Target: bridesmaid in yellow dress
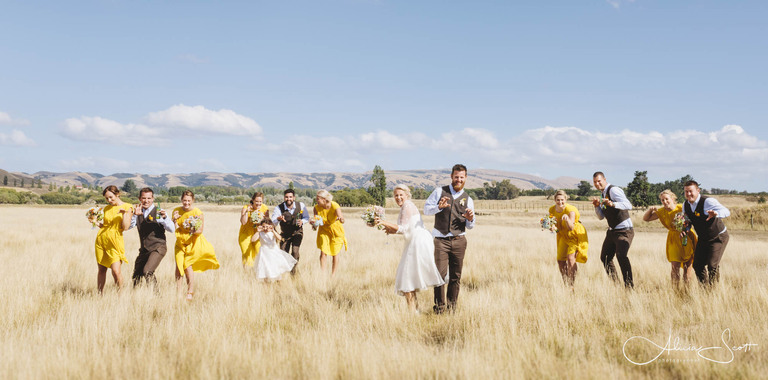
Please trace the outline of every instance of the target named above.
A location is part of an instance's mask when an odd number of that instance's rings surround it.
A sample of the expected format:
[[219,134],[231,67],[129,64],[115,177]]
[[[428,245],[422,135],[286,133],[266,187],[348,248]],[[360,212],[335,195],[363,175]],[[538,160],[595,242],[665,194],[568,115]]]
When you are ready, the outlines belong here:
[[574,281],[577,270],[577,263],[586,263],[587,259],[588,241],[588,237],[585,227],[580,222],[580,214],[577,208],[566,203],[568,196],[563,190],[558,190],[555,195],[555,204],[549,210],[549,214],[554,216],[557,221],[557,225],[558,231],[556,235],[557,247],[557,258],[559,269],[565,283],[573,288]]
[[[343,227],[344,219],[340,205],[332,200],[334,196],[325,190],[319,190],[316,197],[317,203],[314,207],[314,215],[322,218],[322,225],[318,226],[317,245],[320,251],[320,262],[321,270],[325,271],[326,265],[326,258],[328,255],[332,256],[332,265],[331,276],[335,274],[338,262],[338,254],[343,247],[346,251],[348,245]],[[314,218],[310,223],[315,226]]]
[[175,234],[176,238],[175,251],[176,271],[175,273],[177,284],[181,284],[182,272],[185,276],[187,283],[187,300],[192,300],[194,293],[194,272],[201,272],[211,269],[216,269],[220,266],[215,255],[214,248],[202,234],[204,226],[204,217],[202,211],[193,206],[194,198],[192,191],[186,190],[181,196],[182,206],[175,209],[172,214],[176,229]]
[[693,274],[691,268],[693,260],[693,255],[697,242],[697,236],[693,230],[688,231],[686,245],[683,247],[683,239],[680,232],[675,229],[674,222],[674,217],[679,213],[683,212],[683,205],[677,203],[677,197],[671,190],[667,189],[660,193],[659,198],[663,206],[662,208],[650,207],[643,216],[643,220],[647,222],[658,219],[668,230],[666,242],[666,251],[667,259],[671,264],[671,278],[673,286],[679,286],[680,278],[679,272],[682,263],[683,269],[683,278],[686,284],[688,283]]
[[249,205],[242,207],[240,220],[241,224],[239,232],[238,240],[242,255],[243,267],[253,267],[255,258],[259,251],[261,242],[260,239],[254,242],[251,241],[253,236],[257,231],[252,220],[252,214],[255,212],[259,213],[264,218],[269,218],[269,209],[263,202],[264,194],[261,192],[255,192],[252,197]]
[[122,262],[128,262],[125,256],[125,251],[123,235],[122,221],[124,214],[127,210],[131,209],[131,205],[122,201],[119,197],[120,192],[116,186],[110,185],[103,190],[103,195],[108,204],[103,210],[104,217],[95,241],[95,253],[98,266],[97,285],[99,293],[102,293],[106,280],[107,270],[111,268],[113,278],[119,290],[122,286],[123,282],[121,271],[121,266]]

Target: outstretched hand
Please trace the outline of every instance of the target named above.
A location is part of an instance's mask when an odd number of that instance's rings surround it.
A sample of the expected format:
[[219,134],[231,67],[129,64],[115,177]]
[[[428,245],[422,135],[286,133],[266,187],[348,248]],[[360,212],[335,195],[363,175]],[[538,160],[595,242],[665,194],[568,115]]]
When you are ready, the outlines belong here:
[[708,212],[707,210],[708,216],[706,220],[707,221],[708,221],[713,218],[718,216],[717,212],[713,210],[709,210]]
[[450,206],[449,202],[448,204],[449,198],[448,196],[444,196],[439,200],[438,204],[438,208],[441,209],[443,209],[449,207],[451,207]]
[[471,222],[474,220],[474,212],[473,210],[468,208],[462,216],[466,219]]

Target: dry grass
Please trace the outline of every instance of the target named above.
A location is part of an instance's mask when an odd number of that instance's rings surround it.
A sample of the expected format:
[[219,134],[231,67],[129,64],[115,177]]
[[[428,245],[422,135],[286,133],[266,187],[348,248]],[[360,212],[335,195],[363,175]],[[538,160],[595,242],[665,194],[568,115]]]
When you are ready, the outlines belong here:
[[[764,236],[734,231],[722,264],[722,282],[712,293],[695,286],[684,292],[670,290],[668,265],[663,254],[664,232],[650,225],[638,231],[630,253],[637,287],[633,293],[610,283],[598,260],[605,225],[586,212],[583,217],[592,241],[589,263],[580,266],[574,294],[562,285],[554,260],[554,237],[537,229],[538,213],[486,211],[475,230],[470,231],[459,310],[455,314],[437,316],[427,312],[431,306],[431,291],[420,294],[422,315],[409,315],[403,298],[394,294],[393,283],[403,238],[386,236],[364,226],[353,209],[348,209],[346,227],[352,251],[342,254],[342,266],[336,278],[329,279],[319,270],[313,232],[307,230],[298,277],[274,284],[259,283],[242,270],[237,242],[238,208],[201,205],[206,214],[206,237],[215,245],[222,268],[197,275],[198,287],[195,301],[186,303],[174,287],[172,258],[166,258],[159,269],[160,296],[142,287],[117,293],[109,278],[104,296],[96,295],[96,264],[92,250],[96,231],[87,227],[82,208],[18,207],[0,206],[0,248],[3,310],[0,314],[0,375],[4,378],[100,378],[108,375],[118,378],[377,378],[661,378],[758,378],[768,373],[766,320],[768,313],[768,286],[766,279],[768,242]],[[748,352],[736,352],[728,365],[700,359],[694,352],[672,352],[645,366],[632,365],[622,354],[622,344],[632,336],[642,336],[664,345],[670,333],[690,346],[722,346],[720,335],[728,327],[732,333],[730,345],[759,344]],[[122,266],[128,280],[139,245],[136,231],[126,233],[126,247],[130,264]],[[635,358],[654,356],[651,345],[632,344],[630,348]],[[720,357],[729,352],[723,349],[711,354]]]

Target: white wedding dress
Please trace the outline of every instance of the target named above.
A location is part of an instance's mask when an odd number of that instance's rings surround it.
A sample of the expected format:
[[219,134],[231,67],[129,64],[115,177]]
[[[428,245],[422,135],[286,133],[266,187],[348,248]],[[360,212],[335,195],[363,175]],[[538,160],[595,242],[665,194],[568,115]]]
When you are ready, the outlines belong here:
[[424,226],[418,209],[411,200],[406,200],[402,206],[398,219],[398,233],[405,236],[405,247],[396,274],[395,287],[397,294],[402,295],[407,292],[422,290],[432,287],[444,285],[444,280],[440,275],[434,261],[434,247],[433,236]]
[[274,280],[278,279],[283,274],[290,271],[297,262],[292,256],[280,249],[276,242],[274,232],[259,232],[259,239],[261,243],[257,258],[257,262],[254,268],[258,279]]

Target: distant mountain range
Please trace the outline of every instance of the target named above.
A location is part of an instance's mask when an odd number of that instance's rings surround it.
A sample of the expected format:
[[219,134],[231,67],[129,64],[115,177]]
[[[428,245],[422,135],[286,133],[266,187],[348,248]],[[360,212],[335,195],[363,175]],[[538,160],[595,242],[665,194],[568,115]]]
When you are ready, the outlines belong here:
[[[10,187],[15,179],[19,184],[21,179],[25,179],[25,187],[29,187],[32,181],[39,179],[47,186],[50,182],[60,186],[89,184],[102,188],[109,185],[122,186],[126,180],[131,179],[139,187],[207,186],[262,187],[285,188],[293,181],[295,187],[335,190],[345,188],[358,188],[371,186],[371,172],[361,173],[340,172],[330,173],[229,173],[207,172],[183,174],[171,174],[151,175],[135,173],[119,173],[104,175],[96,173],[76,172],[59,173],[44,171],[34,173],[10,172],[0,169],[0,178],[8,176]],[[560,177],[552,180],[532,175],[506,171],[486,169],[469,170],[466,188],[480,188],[486,182],[508,180],[522,190],[555,188],[577,188],[581,179],[572,177]],[[394,170],[385,172],[388,187],[392,188],[397,184],[404,184],[418,188],[432,188],[449,183],[450,170]]]

